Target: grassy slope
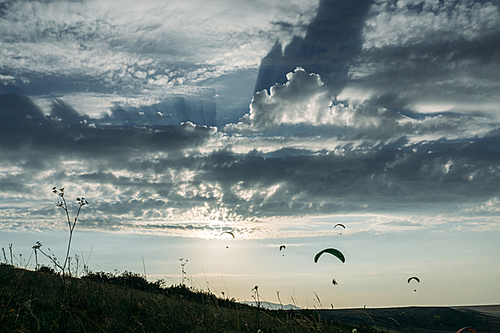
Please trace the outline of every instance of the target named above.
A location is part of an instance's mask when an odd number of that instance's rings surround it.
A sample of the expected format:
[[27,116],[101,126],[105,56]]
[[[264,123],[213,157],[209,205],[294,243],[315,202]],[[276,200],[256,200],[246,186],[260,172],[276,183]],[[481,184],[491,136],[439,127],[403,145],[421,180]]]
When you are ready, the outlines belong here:
[[[65,285],[61,276],[48,273],[29,271],[0,264],[0,332],[202,332],[351,332],[353,327],[319,319],[316,313],[309,311],[292,312],[260,309],[218,298],[213,295],[203,292],[192,291],[182,286],[163,288],[158,284],[148,282],[137,274],[125,273],[120,276],[114,276],[107,274],[92,274],[83,279],[65,278]],[[371,328],[357,327],[358,332],[375,332]]]

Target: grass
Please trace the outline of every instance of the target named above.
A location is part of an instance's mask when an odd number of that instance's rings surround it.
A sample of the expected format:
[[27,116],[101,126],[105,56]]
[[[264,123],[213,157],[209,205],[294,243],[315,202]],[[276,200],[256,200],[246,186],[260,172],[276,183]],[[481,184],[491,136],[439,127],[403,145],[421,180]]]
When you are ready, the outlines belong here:
[[[194,290],[183,285],[164,286],[162,281],[149,282],[139,274],[124,271],[121,275],[101,272],[88,274],[79,278],[66,276],[63,280],[61,274],[45,269],[37,271],[27,270],[0,263],[0,332],[263,332],[351,332],[355,328],[319,318],[316,312],[308,310],[293,311],[269,310],[254,307],[219,298],[208,292]],[[366,327],[356,327],[358,333],[376,331]]]

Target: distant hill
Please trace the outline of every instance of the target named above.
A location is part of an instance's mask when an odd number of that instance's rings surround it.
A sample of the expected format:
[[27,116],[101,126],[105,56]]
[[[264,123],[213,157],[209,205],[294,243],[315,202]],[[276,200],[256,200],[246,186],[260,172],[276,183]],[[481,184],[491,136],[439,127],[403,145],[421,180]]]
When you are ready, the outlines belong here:
[[[303,309],[292,304],[283,305],[281,304],[273,303],[263,301],[259,303],[260,307],[271,310],[301,310]],[[259,306],[256,301],[242,301],[240,303],[256,307]]]
[[483,306],[434,307],[411,307],[377,308],[343,309],[325,310],[317,310],[321,318],[328,319],[345,324],[354,325],[364,325],[374,327],[384,331],[399,332],[428,333],[440,332],[443,333],[456,333],[459,329],[467,326],[471,326],[479,332],[500,333],[500,305],[485,305]]

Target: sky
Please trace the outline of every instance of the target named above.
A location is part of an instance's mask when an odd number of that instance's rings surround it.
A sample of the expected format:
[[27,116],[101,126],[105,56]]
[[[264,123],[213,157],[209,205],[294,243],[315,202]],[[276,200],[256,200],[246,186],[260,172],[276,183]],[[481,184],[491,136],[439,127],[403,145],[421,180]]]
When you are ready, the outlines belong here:
[[[68,237],[67,222],[51,188],[64,188],[72,217],[77,212],[76,198],[86,197],[90,205],[82,207],[72,243],[72,256],[83,257],[92,271],[115,272],[132,271],[173,284],[181,283],[181,258],[185,259],[186,285],[251,302],[256,284],[263,300],[312,308],[386,307],[390,306],[499,304],[500,295],[500,83],[500,1],[255,0],[109,1],[0,1],[0,6],[0,245],[7,255],[0,254],[1,262],[10,261],[10,243],[18,265],[34,266],[31,247],[38,241],[60,258],[64,256]],[[345,263],[326,253],[314,264],[314,255],[324,248],[336,248],[345,255]],[[419,276],[420,282],[406,282],[410,276]]]

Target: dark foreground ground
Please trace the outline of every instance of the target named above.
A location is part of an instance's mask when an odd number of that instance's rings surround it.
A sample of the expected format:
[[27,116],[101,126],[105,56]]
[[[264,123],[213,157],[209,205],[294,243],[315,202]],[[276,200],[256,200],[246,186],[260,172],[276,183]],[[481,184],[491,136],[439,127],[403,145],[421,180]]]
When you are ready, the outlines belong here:
[[446,333],[456,333],[460,328],[471,326],[480,333],[500,333],[500,305],[489,305],[487,306],[469,306],[447,307],[413,307],[379,308],[345,309],[323,310],[318,310],[322,318],[328,318],[345,324],[358,326],[363,325],[375,327],[386,332],[400,332],[433,333],[441,332]]

